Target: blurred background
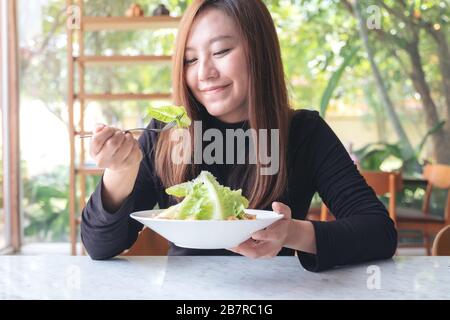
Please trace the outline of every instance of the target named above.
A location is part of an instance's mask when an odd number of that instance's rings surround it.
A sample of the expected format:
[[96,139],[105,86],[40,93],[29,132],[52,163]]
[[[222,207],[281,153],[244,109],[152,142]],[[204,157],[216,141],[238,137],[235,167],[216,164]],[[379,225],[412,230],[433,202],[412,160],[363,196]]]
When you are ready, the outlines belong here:
[[[164,93],[170,93],[170,58],[176,33],[176,22],[191,1],[175,0],[89,0],[72,2],[63,0],[1,0],[1,80],[2,126],[1,179],[3,187],[0,197],[0,250],[25,254],[71,254],[71,230],[70,201],[72,196],[74,214],[79,215],[83,203],[98,182],[98,171],[80,176],[79,165],[88,172],[93,163],[85,152],[87,145],[80,145],[75,133],[90,130],[99,122],[122,127],[142,126],[148,122],[146,107],[166,103]],[[450,0],[397,0],[373,1],[329,0],[265,0],[275,22],[280,41],[292,107],[318,110],[342,141],[360,169],[369,171],[400,172],[403,179],[402,189],[396,191],[396,207],[422,211],[428,180],[422,175],[424,165],[436,163],[450,165]],[[135,19],[168,15],[175,18],[168,26],[131,27],[107,26],[99,19],[83,26],[84,17]],[[430,208],[427,213],[445,220],[448,192],[445,188],[436,188],[430,198]],[[142,56],[153,63],[100,63],[93,58],[90,65],[76,60],[81,56],[93,57]],[[421,249],[413,254],[426,254],[423,231],[419,229],[399,241]],[[321,199],[315,195],[311,208],[312,216],[320,210]],[[113,96],[117,94],[145,95],[135,98]],[[388,196],[382,196],[388,207]]]

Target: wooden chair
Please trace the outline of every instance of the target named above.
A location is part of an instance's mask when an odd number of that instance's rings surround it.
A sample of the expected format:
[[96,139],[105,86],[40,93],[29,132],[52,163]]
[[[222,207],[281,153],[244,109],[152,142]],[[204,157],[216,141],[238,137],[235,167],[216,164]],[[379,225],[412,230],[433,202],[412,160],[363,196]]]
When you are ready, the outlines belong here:
[[169,247],[168,241],[164,238],[152,230],[146,227],[140,232],[136,241],[131,248],[125,251],[122,255],[127,256],[163,256],[167,255]]
[[306,220],[320,220],[321,216],[321,212],[322,208],[320,207],[310,207],[310,208],[306,216]]
[[[406,208],[397,208],[397,220],[396,224],[399,231],[404,230],[418,230],[422,232],[424,241],[423,245],[426,249],[429,256],[431,253],[431,244],[430,237],[435,235],[446,226],[450,224],[450,166],[439,164],[430,164],[425,166],[423,174],[424,177],[427,181],[427,185],[422,210],[418,210]],[[431,194],[433,188],[448,189],[446,202],[443,217],[441,217],[430,215],[430,209],[429,211]]]
[[450,225],[445,226],[441,231],[439,231],[434,240],[432,250],[432,255],[435,256],[450,256]]
[[[360,170],[361,175],[364,177],[368,185],[373,189],[377,196],[389,194],[389,207],[388,211],[391,219],[396,223],[396,193],[402,189],[402,183],[401,174],[397,172],[392,172],[370,171]],[[328,221],[334,219],[330,217],[328,208],[323,202],[322,204],[320,216],[320,221]]]

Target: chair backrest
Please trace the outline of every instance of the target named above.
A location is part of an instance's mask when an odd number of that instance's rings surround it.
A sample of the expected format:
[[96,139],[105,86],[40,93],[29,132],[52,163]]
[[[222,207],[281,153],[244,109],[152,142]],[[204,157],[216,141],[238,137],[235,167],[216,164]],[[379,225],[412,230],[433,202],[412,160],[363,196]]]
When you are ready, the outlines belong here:
[[146,227],[140,232],[136,241],[131,248],[125,251],[122,255],[127,256],[163,256],[167,255],[169,247],[168,241],[164,238],[152,230]]
[[428,214],[429,212],[430,200],[433,187],[444,189],[448,189],[446,202],[444,212],[445,225],[450,223],[450,166],[441,164],[429,164],[424,167],[423,174],[424,177],[428,182],[424,199],[423,208],[423,213]]
[[397,172],[393,172],[371,171],[361,170],[360,173],[365,179],[367,183],[374,191],[378,196],[389,194],[389,207],[388,211],[391,219],[396,223],[396,192],[401,191],[403,187],[401,173]]
[[432,251],[432,255],[435,256],[450,256],[450,225],[448,225],[442,229],[436,236],[433,243]]
[[365,179],[367,183],[374,191],[378,196],[384,195],[393,192],[401,191],[402,187],[402,183],[401,174],[397,172],[391,172],[373,171],[361,170],[360,173]]
[[[389,214],[391,219],[396,223],[396,192],[401,191],[403,187],[401,173],[397,172],[390,172],[374,171],[360,170],[361,175],[363,176],[367,183],[374,191],[378,196],[389,194]],[[323,203],[321,211],[321,221],[328,221],[328,210]]]

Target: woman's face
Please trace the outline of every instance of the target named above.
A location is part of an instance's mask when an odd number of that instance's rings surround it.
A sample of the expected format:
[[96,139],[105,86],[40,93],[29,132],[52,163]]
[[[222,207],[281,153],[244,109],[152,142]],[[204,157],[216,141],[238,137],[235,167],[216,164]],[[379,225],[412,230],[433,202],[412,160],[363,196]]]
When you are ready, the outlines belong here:
[[210,8],[200,13],[195,19],[188,36],[185,54],[185,75],[187,84],[197,100],[203,105],[211,115],[222,121],[231,123],[247,120],[248,100],[248,71],[243,40],[234,21],[221,10]]

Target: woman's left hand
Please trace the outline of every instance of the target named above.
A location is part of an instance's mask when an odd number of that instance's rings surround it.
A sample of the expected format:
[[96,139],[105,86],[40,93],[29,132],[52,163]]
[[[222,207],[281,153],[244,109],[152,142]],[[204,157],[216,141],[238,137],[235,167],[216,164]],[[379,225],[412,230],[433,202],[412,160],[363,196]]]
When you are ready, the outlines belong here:
[[273,202],[272,207],[274,211],[283,215],[284,217],[263,230],[255,232],[250,239],[242,243],[237,247],[229,249],[229,250],[251,258],[270,258],[276,256],[285,244],[288,235],[291,219],[291,209],[286,205],[280,202]]

